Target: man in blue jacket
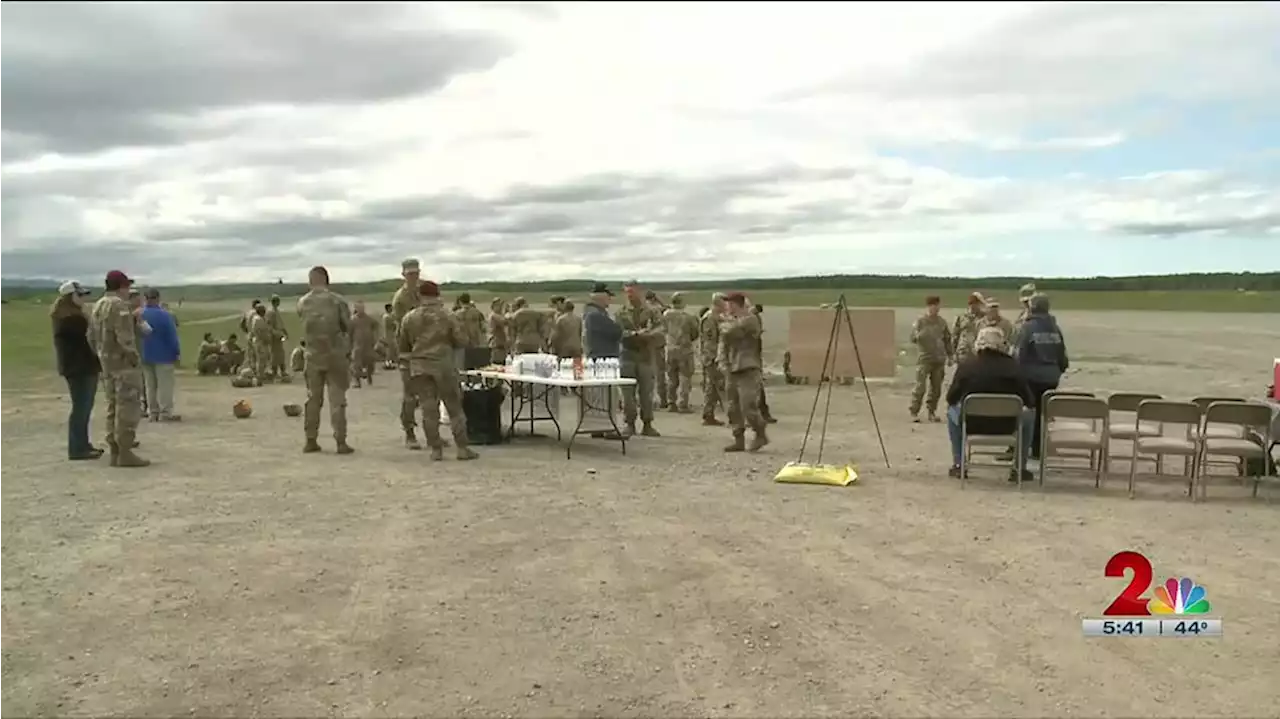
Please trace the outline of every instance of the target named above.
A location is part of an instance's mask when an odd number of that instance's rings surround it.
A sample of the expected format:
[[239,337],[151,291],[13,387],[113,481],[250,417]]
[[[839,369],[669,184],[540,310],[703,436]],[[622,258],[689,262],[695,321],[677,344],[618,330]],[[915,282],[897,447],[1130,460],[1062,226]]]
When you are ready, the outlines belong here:
[[583,337],[584,353],[587,358],[619,358],[621,350],[622,330],[615,319],[609,314],[607,309],[614,295],[604,283],[596,283],[590,294],[590,300],[583,309]]
[[146,395],[149,401],[148,412],[151,421],[177,421],[181,417],[174,413],[174,394],[175,366],[180,358],[180,346],[176,323],[172,315],[160,305],[160,293],[156,288],[149,288],[144,295],[146,304],[141,313],[141,320],[150,327],[150,332],[144,335],[141,349]]
[[1016,357],[1032,393],[1036,412],[1032,447],[1033,457],[1038,457],[1040,449],[1043,393],[1057,388],[1069,365],[1065,341],[1055,318],[1049,313],[1050,305],[1048,295],[1035,293],[1028,301],[1028,312],[1024,323],[1017,333]]

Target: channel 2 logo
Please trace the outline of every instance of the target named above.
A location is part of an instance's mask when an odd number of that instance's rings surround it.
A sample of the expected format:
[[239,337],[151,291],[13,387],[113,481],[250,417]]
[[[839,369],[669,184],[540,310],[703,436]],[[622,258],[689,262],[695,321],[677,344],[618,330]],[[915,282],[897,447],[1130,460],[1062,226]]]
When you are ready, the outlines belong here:
[[[1129,578],[1129,582],[1103,612],[1104,619],[1083,619],[1083,633],[1089,637],[1129,637],[1152,636],[1187,637],[1220,637],[1222,633],[1222,619],[1206,617],[1212,608],[1205,588],[1189,577],[1169,578],[1155,588],[1150,599],[1144,596],[1151,587],[1154,576],[1152,565],[1148,558],[1136,551],[1123,551],[1111,556],[1104,568],[1104,575],[1109,578]],[[1158,619],[1152,615],[1167,617]]]

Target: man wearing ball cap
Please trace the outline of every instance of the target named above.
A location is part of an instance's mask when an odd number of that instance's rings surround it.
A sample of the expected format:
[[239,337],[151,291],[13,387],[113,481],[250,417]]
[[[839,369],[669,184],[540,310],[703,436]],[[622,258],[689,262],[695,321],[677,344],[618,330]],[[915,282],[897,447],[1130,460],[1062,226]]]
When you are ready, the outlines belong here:
[[1012,325],[1013,331],[1008,339],[1011,347],[1017,347],[1018,334],[1025,323],[1029,315],[1029,304],[1031,297],[1038,292],[1034,283],[1027,283],[1022,286],[1019,291],[1019,299],[1021,306],[1020,311],[1014,320]]
[[974,347],[982,318],[985,311],[985,298],[981,292],[973,292],[968,299],[968,307],[966,312],[957,317],[952,332],[952,336],[954,344],[953,355],[958,363],[973,355],[975,351]]
[[[404,317],[420,304],[420,264],[417,258],[407,258],[402,263],[403,284],[394,293],[391,302],[394,326],[398,329],[402,324]],[[398,358],[398,366],[402,387],[400,417],[406,448],[413,450],[421,450],[422,446],[415,435],[416,421],[415,422],[416,401],[408,386],[410,377],[408,367],[403,358]],[[394,337],[388,340],[394,342]]]
[[466,347],[466,339],[451,312],[441,303],[439,286],[433,281],[420,281],[420,304],[406,315],[398,331],[397,340],[401,358],[409,374],[408,390],[422,411],[422,424],[433,462],[442,460],[444,444],[440,435],[440,403],[444,404],[449,416],[451,430],[456,448],[456,458],[461,461],[474,460],[479,456],[468,447],[467,421],[462,404],[459,378],[455,361],[457,350]]
[[134,453],[137,429],[142,413],[142,393],[143,381],[137,331],[137,322],[129,300],[132,281],[123,271],[113,270],[105,276],[105,295],[94,305],[93,318],[98,354],[103,368],[104,394],[106,399],[107,445],[112,467],[147,467],[150,462]]

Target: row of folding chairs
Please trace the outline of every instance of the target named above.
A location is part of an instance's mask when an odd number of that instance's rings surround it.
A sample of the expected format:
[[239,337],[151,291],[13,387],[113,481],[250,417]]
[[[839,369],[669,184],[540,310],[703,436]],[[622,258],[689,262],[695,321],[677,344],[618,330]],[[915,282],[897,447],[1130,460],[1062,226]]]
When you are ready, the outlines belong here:
[[[1197,397],[1189,402],[1168,400],[1157,394],[1135,393],[1113,393],[1104,400],[1084,391],[1050,390],[1041,398],[1040,457],[1038,481],[1042,486],[1052,457],[1087,458],[1097,488],[1109,473],[1112,458],[1130,460],[1128,494],[1134,497],[1137,466],[1142,461],[1154,462],[1156,475],[1164,475],[1164,457],[1180,455],[1184,459],[1182,476],[1187,480],[1190,499],[1207,497],[1206,467],[1212,464],[1231,465],[1243,476],[1250,460],[1256,460],[1252,494],[1256,497],[1260,480],[1271,473],[1270,447],[1276,442],[1274,409],[1268,404],[1227,397]],[[1024,410],[1017,396],[976,394],[967,397],[961,408],[963,445],[961,474],[963,486],[974,447],[1013,446],[1019,457],[1032,438],[1022,436],[1021,423],[1013,434],[998,436],[970,435],[965,429],[968,416],[1018,418]],[[1129,455],[1110,455],[1113,440],[1128,441],[1131,446]]]

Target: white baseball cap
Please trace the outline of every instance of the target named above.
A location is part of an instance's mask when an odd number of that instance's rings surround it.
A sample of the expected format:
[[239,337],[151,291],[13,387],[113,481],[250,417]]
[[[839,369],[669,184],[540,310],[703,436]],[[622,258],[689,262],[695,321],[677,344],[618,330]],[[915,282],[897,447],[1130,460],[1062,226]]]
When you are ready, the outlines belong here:
[[59,295],[73,295],[86,296],[93,293],[81,285],[78,281],[69,280],[61,284],[58,291]]

